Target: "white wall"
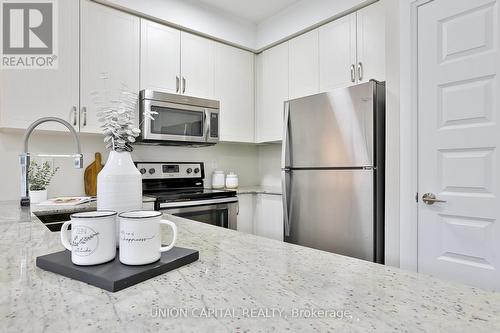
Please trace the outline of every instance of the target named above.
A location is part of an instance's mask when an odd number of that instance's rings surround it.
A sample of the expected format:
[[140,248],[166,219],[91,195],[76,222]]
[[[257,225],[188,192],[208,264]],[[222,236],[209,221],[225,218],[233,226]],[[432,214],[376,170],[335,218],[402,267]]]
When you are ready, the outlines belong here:
[[[207,180],[204,183],[209,186],[211,182],[211,174],[214,166],[227,171],[236,171],[239,175],[241,185],[254,185],[259,183],[258,168],[258,146],[239,144],[226,144],[222,143],[215,146],[199,148],[171,147],[136,146],[133,155],[134,160],[151,161],[197,161],[205,162]],[[2,187],[0,191],[0,200],[17,200],[20,196],[20,169],[18,156],[22,149],[22,132],[6,133],[0,132],[0,183]],[[59,196],[84,195],[83,174],[85,169],[73,169],[71,159],[54,159],[54,166],[61,167],[49,188],[49,196]],[[31,138],[29,148],[31,153],[72,153],[74,149],[73,141],[67,133],[55,134],[40,134],[35,132]],[[107,159],[107,154],[104,150],[101,136],[94,135],[92,136],[81,136],[85,167],[92,162],[96,151],[103,153],[103,161]]]
[[273,144],[265,145],[258,146],[258,168],[260,181],[260,185],[266,186],[281,187],[281,149],[282,145],[278,143]]
[[255,48],[260,49],[301,31],[340,14],[362,4],[373,2],[373,0],[300,0],[291,6],[268,18],[258,24],[256,32],[256,41]]
[[185,29],[190,30],[246,48],[253,49],[255,45],[255,25],[251,22],[229,15],[200,2],[191,0],[149,0],[145,1],[129,0],[94,0],[97,2],[122,7],[132,11],[138,12]]

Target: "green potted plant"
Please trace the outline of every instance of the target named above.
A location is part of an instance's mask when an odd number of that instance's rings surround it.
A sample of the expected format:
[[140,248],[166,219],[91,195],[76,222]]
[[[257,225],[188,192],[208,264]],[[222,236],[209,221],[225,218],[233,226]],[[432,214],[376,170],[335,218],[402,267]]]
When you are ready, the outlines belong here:
[[47,188],[56,172],[58,171],[58,167],[52,169],[48,161],[40,165],[35,161],[31,161],[28,172],[29,191],[30,201],[35,204],[42,202],[47,200]]

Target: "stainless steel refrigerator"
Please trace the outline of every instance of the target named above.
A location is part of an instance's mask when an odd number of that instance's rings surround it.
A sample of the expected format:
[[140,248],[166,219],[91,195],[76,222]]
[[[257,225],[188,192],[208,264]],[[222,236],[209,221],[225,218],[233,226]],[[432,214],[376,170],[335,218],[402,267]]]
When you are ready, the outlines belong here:
[[291,100],[285,103],[284,130],[282,160],[282,177],[285,241],[318,249],[379,263],[384,263],[384,178],[385,150],[385,83],[372,81],[347,88],[337,89],[333,91]]

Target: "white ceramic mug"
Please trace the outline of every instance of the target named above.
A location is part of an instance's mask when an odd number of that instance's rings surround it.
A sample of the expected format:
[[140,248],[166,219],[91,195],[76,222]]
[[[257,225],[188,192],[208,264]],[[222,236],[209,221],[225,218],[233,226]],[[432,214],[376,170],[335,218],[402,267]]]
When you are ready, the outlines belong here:
[[[115,258],[116,254],[116,244],[115,239],[116,231],[116,217],[117,213],[113,211],[92,211],[86,212],[75,213],[71,215],[71,220],[64,223],[61,229],[60,235],[62,243],[67,250],[71,251],[72,262],[77,265],[94,265],[107,262]],[[71,224],[71,238],[68,240],[68,228]]]
[[[119,214],[120,226],[120,234],[119,257],[121,263],[129,265],[142,265],[152,263],[160,259],[162,252],[165,252],[173,248],[177,239],[177,230],[176,226],[173,222],[162,219],[162,213],[157,211],[143,211],[139,210],[126,212]],[[173,237],[170,245],[161,247],[161,223],[171,227],[173,233]]]

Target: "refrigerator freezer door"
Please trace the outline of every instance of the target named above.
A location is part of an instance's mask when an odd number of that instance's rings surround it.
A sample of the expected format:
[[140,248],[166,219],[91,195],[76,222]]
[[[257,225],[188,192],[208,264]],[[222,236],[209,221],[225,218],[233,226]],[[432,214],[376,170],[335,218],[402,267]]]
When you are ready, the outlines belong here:
[[373,170],[294,170],[288,173],[289,180],[287,188],[288,194],[288,202],[289,236],[285,236],[285,241],[313,248],[370,261],[374,261],[374,212],[373,189]]
[[316,167],[348,167],[373,166],[373,117],[374,81],[363,84],[293,100],[288,102],[288,124],[284,124],[288,130],[288,136],[284,144],[284,152],[283,156],[287,156],[286,163],[283,167],[299,168]]

